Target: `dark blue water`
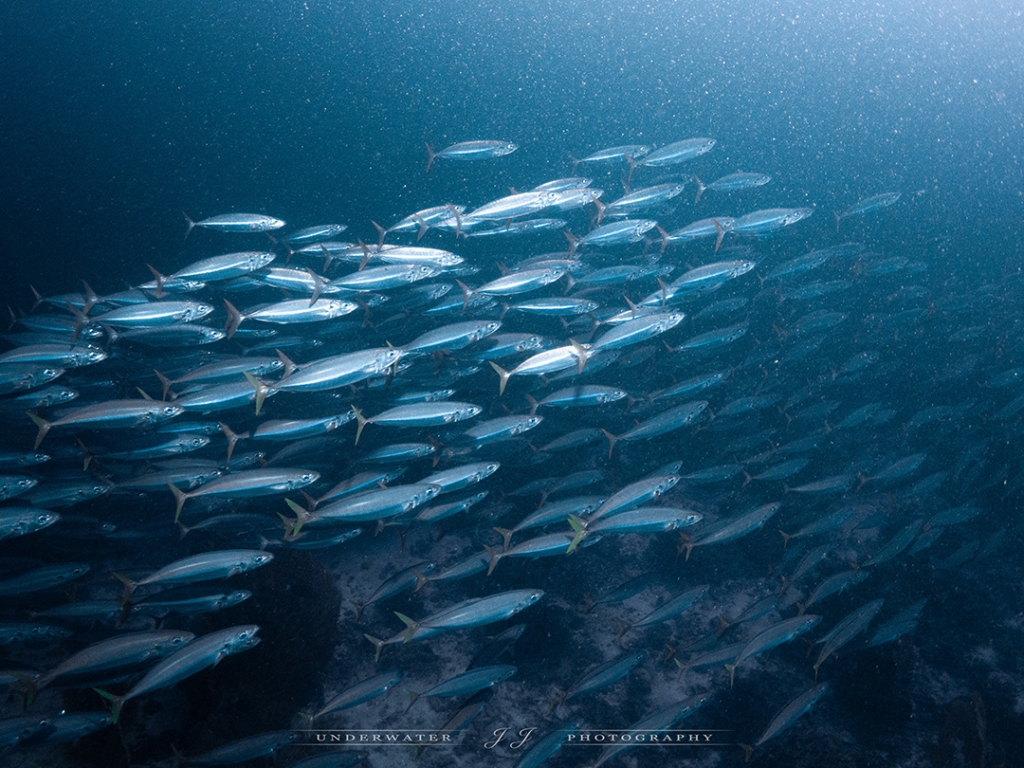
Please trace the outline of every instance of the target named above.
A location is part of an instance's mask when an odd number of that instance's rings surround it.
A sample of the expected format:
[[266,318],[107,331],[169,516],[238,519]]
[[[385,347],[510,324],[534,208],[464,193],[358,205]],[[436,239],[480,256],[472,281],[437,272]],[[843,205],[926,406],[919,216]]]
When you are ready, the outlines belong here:
[[[987,262],[1012,247],[1013,222],[1020,214],[1021,20],[1008,3],[835,8],[790,1],[752,10],[747,3],[505,3],[497,7],[437,9],[411,3],[178,4],[156,11],[91,4],[87,10],[45,2],[9,5],[2,11],[5,29],[1,167],[10,301],[29,280],[44,293],[69,289],[65,277],[85,278],[113,291],[119,279],[145,279],[141,264],[173,257],[182,228],[180,208],[197,217],[230,210],[266,210],[287,220],[343,219],[366,237],[374,235],[367,219],[387,220],[473,189],[473,201],[570,170],[569,157],[600,146],[634,141],[664,143],[689,135],[714,135],[720,145],[700,170],[767,169],[777,177],[773,195],[786,204],[815,204],[826,214],[876,190],[900,188],[912,203],[912,227],[958,237],[959,261]],[[482,189],[472,178],[462,187],[450,172],[426,178],[424,141],[439,146],[471,138],[495,136],[523,146]]]
[[[609,2],[568,3],[515,0],[487,7],[396,2],[177,3],[159,6],[44,1],[0,7],[2,86],[0,90],[0,212],[4,270],[0,300],[27,310],[33,284],[43,295],[77,290],[82,279],[102,294],[150,279],[147,262],[166,273],[219,250],[263,246],[262,236],[236,239],[198,230],[185,242],[182,210],[195,219],[231,211],[266,212],[298,226],[331,220],[350,224],[346,237],[377,240],[371,219],[387,225],[415,210],[452,201],[475,205],[574,171],[572,159],[609,145],[714,136],[717,147],[685,168],[707,181],[738,170],[771,173],[773,183],[742,198],[717,197],[695,214],[688,200],[673,213],[673,227],[710,213],[712,204],[732,216],[757,207],[813,206],[815,215],[759,252],[781,260],[850,237],[881,253],[928,263],[922,283],[982,331],[967,348],[947,344],[953,329],[893,335],[882,356],[891,374],[842,393],[838,416],[878,399],[897,410],[895,422],[821,452],[814,477],[918,450],[929,450],[928,471],[948,470],[971,489],[966,499],[951,490],[935,504],[981,503],[991,515],[969,537],[983,542],[1004,529],[1008,537],[989,559],[973,562],[965,581],[929,566],[901,568],[828,615],[822,630],[873,596],[886,596],[885,619],[923,595],[930,598],[927,631],[892,652],[860,655],[835,673],[832,697],[762,759],[764,765],[883,764],[946,766],[1015,764],[1020,758],[1020,666],[1013,639],[1019,632],[1019,549],[1019,422],[987,419],[1011,399],[980,388],[985,379],[1022,362],[1018,307],[1024,186],[1024,14],[1010,2],[889,3]],[[782,664],[726,687],[701,727],[729,729],[731,742],[755,739],[774,712],[813,681],[790,681]],[[744,549],[699,552],[687,581],[748,587],[779,562],[777,533],[765,529]],[[712,441],[737,439],[709,428],[684,446],[666,439],[626,453],[612,466],[611,487],[620,487],[683,452],[692,468],[738,460]],[[565,601],[578,603],[609,571],[635,576],[623,562],[504,564],[489,589],[513,589],[534,577],[562,585]],[[993,406],[929,437],[902,443],[905,422],[927,404],[958,404],[975,397]],[[426,174],[427,148],[482,138],[515,141],[520,149],[500,162],[461,164],[440,161]],[[518,661],[524,678],[548,682],[544,626],[573,629],[564,612],[547,604],[535,614]],[[650,688],[635,682],[595,710],[602,726],[625,728],[651,710]],[[915,279],[896,276],[884,291],[844,296],[840,308],[865,315],[902,310],[897,292]],[[846,221],[838,239],[832,213],[884,190],[902,192],[900,205],[882,215]],[[756,301],[744,355],[772,346],[776,307]],[[479,259],[564,248],[557,233],[530,245],[465,245]],[[543,467],[551,475],[603,466],[604,444]],[[701,765],[740,765],[741,753],[733,747],[694,758]],[[331,626],[338,604],[323,610],[312,591],[296,602]],[[264,612],[282,610],[271,577],[261,578]],[[648,559],[675,568],[674,541],[661,541]],[[619,168],[595,174],[614,200],[622,182]],[[279,682],[282,699],[315,700],[318,692]],[[796,362],[785,381],[788,395],[810,380]],[[404,661],[429,666],[446,652],[418,649]],[[468,766],[483,758],[474,740],[458,755]],[[526,468],[503,484],[507,492],[534,477]],[[597,753],[562,757],[557,765],[583,765]],[[858,350],[863,337],[852,332],[837,348]],[[650,644],[655,657],[674,638],[664,634]],[[646,368],[637,381],[669,386]],[[557,321],[537,321],[553,337],[561,332]],[[613,423],[618,434],[634,425],[624,415]],[[367,544],[363,564],[386,550]],[[356,590],[365,595],[377,581],[373,573]],[[785,418],[772,414],[769,428],[782,431]],[[192,680],[186,694],[200,699],[203,688]],[[885,520],[883,542],[900,527]],[[276,693],[248,691],[250,703]],[[635,765],[656,765],[636,750]],[[985,457],[972,477],[971,456]],[[370,765],[391,765],[375,752]]]

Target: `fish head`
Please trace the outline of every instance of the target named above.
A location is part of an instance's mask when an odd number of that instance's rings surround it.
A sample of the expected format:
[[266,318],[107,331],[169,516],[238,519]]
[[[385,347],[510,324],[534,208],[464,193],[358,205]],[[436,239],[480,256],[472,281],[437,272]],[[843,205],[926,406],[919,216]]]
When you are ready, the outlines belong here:
[[441,274],[441,270],[436,267],[425,264],[417,265],[409,271],[409,277],[410,281],[415,281],[434,277]]
[[231,635],[226,644],[229,647],[241,649],[251,647],[256,644],[254,641],[258,642],[256,635],[260,628],[258,625],[241,625],[234,628],[235,632]]
[[441,492],[441,485],[429,484],[417,495],[417,501],[415,507],[424,502],[434,498]]
[[55,522],[60,519],[60,515],[55,512],[41,512],[33,516],[30,521],[32,527],[37,530],[45,527]]
[[378,357],[377,364],[377,370],[380,371],[396,363],[403,356],[403,351],[401,348],[393,347],[382,351]]
[[155,641],[153,645],[153,652],[157,655],[161,655],[181,647],[192,641],[195,636],[193,632],[183,631],[166,638],[161,638]]
[[500,462],[488,462],[481,467],[475,475],[476,482],[478,482],[494,474],[500,467]]
[[218,601],[218,607],[221,608],[229,607],[240,603],[252,596],[252,592],[248,590],[237,590],[224,596],[222,600]]
[[490,321],[481,324],[477,330],[471,335],[472,340],[475,341],[484,338],[493,334],[501,327],[501,323],[498,321]]
[[254,555],[245,563],[245,570],[247,570],[259,567],[268,563],[274,559],[274,554],[267,552],[261,552]]
[[77,365],[85,365],[98,363],[108,358],[108,353],[104,350],[97,347],[88,346],[79,348],[75,354],[75,361]]
[[512,142],[507,142],[496,150],[496,156],[504,156],[510,154],[518,149],[518,145]]
[[478,415],[482,412],[483,408],[474,404],[470,404],[465,407],[457,410],[453,415],[452,421],[459,421],[471,418]]
[[533,351],[538,350],[543,346],[543,341],[542,337],[536,335],[532,335],[524,339],[514,346],[517,352]]
[[200,449],[209,444],[210,438],[204,435],[189,435],[183,437],[179,443],[179,448],[181,452],[189,452]]
[[543,597],[545,593],[543,590],[538,589],[530,591],[526,594],[521,602],[522,608],[528,607],[538,602]]
[[179,405],[167,403],[168,404],[162,404],[155,410],[154,415],[161,420],[170,420],[184,413],[184,408]]
[[608,392],[600,394],[599,401],[602,404],[618,401],[626,397],[627,393],[623,390],[619,389],[615,389]]
[[55,367],[44,367],[38,371],[35,377],[35,380],[40,383],[51,381],[59,377],[65,372],[65,368]]
[[203,302],[191,302],[184,313],[182,319],[187,322],[205,317],[213,312],[214,308],[211,304]]
[[788,226],[807,218],[813,214],[814,209],[809,207],[793,209],[783,217],[784,225]]
[[[262,268],[268,265],[275,260],[276,254],[272,252],[256,252],[251,255],[249,262],[251,270],[254,271]],[[283,226],[283,222],[281,222],[281,226]]]
[[317,481],[320,476],[319,472],[310,470],[296,474],[290,481],[290,485],[292,489],[304,487]]
[[513,427],[509,434],[512,436],[517,436],[537,426],[542,421],[543,417],[539,415],[535,415],[524,419]]

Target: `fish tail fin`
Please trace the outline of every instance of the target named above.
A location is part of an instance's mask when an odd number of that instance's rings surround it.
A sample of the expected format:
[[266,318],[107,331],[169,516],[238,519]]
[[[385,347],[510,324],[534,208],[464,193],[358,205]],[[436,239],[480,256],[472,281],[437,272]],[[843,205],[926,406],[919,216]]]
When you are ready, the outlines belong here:
[[183,505],[188,495],[171,482],[168,482],[167,485],[175,498],[176,504],[176,508],[174,521],[176,525],[179,520]]
[[156,283],[156,290],[154,295],[158,300],[164,296],[163,286],[166,279],[164,275],[157,270],[151,264],[147,264],[147,266],[153,275]]
[[607,206],[605,205],[595,198],[593,201],[597,209],[596,225],[600,225],[603,218],[604,213]]
[[684,562],[688,561],[694,545],[693,542],[687,534],[680,532],[679,537],[680,540],[677,546],[677,559],[679,554],[685,552],[685,557]]
[[365,608],[365,604],[352,600],[347,600],[353,607],[355,611],[355,615],[354,620],[358,622]]
[[375,221],[371,220],[371,224],[374,226],[378,233],[378,248],[382,247],[384,243],[384,239],[387,231],[380,225]]
[[678,658],[673,657],[673,660],[679,669],[676,680],[680,680],[688,667],[681,662],[680,662]]
[[34,445],[33,450],[37,450],[48,432],[52,425],[50,422],[48,422],[33,412],[25,412],[36,425],[39,429]]
[[722,615],[720,613],[717,617],[718,624],[718,628],[716,630],[716,637],[721,637],[727,630],[731,626],[731,622]]
[[513,534],[513,530],[499,527],[494,527],[493,530],[503,537],[503,551],[508,551],[510,543],[511,537]]
[[669,234],[664,228],[659,225],[657,229],[661,238],[661,242],[660,253],[664,253],[666,251],[669,240]]
[[223,301],[228,315],[224,328],[227,338],[232,338],[244,318],[240,312],[226,297]]
[[33,294],[34,298],[33,306],[30,311],[33,312],[40,306],[43,300],[41,295],[33,285],[30,285],[30,288]]
[[226,464],[230,464],[231,458],[233,454],[236,444],[240,441],[249,437],[249,431],[239,434],[235,433],[228,425],[223,422],[218,422],[218,425],[227,439],[228,444],[226,460]]
[[12,671],[10,674],[15,677],[17,682],[13,686],[23,694],[23,708],[27,709],[33,702],[39,690],[40,690],[48,684],[49,680],[36,674],[17,671]]
[[104,690],[94,687],[93,690],[103,698],[109,702],[111,706],[111,711],[112,723],[116,725],[118,723],[119,717],[124,701],[124,697],[116,696]]
[[68,310],[75,318],[75,326],[72,340],[77,341],[79,337],[81,330],[89,323],[88,312],[90,308],[87,301],[83,309],[79,309],[73,305],[70,301],[65,300],[65,305]]
[[189,235],[193,229],[197,224],[191,219],[186,212],[182,211],[182,213],[187,223],[187,229],[185,235],[183,239],[187,239]]
[[726,230],[717,219],[713,218],[712,221],[716,229],[717,236],[716,237],[716,242],[714,252],[718,253],[725,235]]
[[[303,525],[307,523],[310,519],[310,515],[308,511],[303,508],[291,499],[285,499],[286,503],[296,515],[293,528],[289,535],[293,537],[297,536]],[[290,522],[282,514],[282,519],[286,521],[286,527]]]
[[121,599],[122,609],[129,604],[132,596],[137,585],[136,582],[116,572],[111,572],[111,575],[124,584],[125,589]]
[[497,564],[499,560],[504,554],[504,550],[500,553],[490,546],[485,544],[483,545],[489,556],[489,563],[487,572],[487,576],[490,576]]
[[784,549],[788,549],[788,543],[791,537],[791,535],[779,529],[779,534],[783,537],[784,543]]
[[504,392],[509,378],[511,374],[496,363],[492,361],[488,361],[491,366],[499,376],[499,398]]
[[91,452],[81,438],[77,438],[77,442],[83,454],[83,472],[87,472],[94,458]]
[[470,288],[460,280],[456,279],[455,281],[459,286],[462,291],[463,295],[463,312],[467,309],[469,301],[471,297],[473,292],[471,288]]
[[730,680],[729,687],[732,688],[734,684],[734,677],[736,666],[735,662],[731,664],[724,664],[725,668],[729,671]]
[[408,695],[409,702],[406,708],[403,713],[407,713],[411,707],[420,696],[421,694],[415,692],[409,689],[405,689],[405,693]]
[[840,222],[842,217],[839,212],[834,212],[835,219],[836,225],[836,231],[839,235],[840,227]]
[[608,455],[609,459],[611,459],[614,447],[615,444],[618,438],[610,433],[607,429],[603,429],[601,430],[605,437],[609,442],[609,451]]
[[529,402],[531,410],[529,415],[534,416],[539,405],[537,400],[531,395],[527,393],[525,396]]
[[569,339],[570,342],[578,359],[578,373],[582,373],[588,357],[587,349],[581,344],[573,339]]
[[308,268],[306,271],[313,281],[314,285],[310,300],[309,306],[312,307],[316,302],[320,296],[326,284],[323,278],[318,275],[312,269]]
[[697,185],[697,190],[694,202],[694,205],[698,203],[703,193],[706,189],[706,187],[698,176],[694,175],[692,178]]
[[429,173],[431,169],[435,157],[435,153],[430,144],[425,142],[426,149],[428,153],[428,162],[426,168],[426,172]]
[[567,555],[572,553],[578,546],[587,533],[582,519],[576,515],[570,514],[568,517],[568,521],[575,534],[566,552]]
[[374,648],[378,651],[374,655],[374,664],[380,661],[381,652],[384,648],[384,641],[371,635],[363,634],[365,635],[361,635],[374,644]]
[[276,354],[283,364],[285,373],[282,379],[286,378],[299,368],[298,366],[280,350],[275,350]]
[[569,258],[570,260],[574,259],[579,240],[574,235],[571,229],[567,228],[563,233],[568,241],[569,243]]
[[251,373],[247,371],[243,374],[255,391],[255,414],[259,415],[266,398],[269,392],[269,388]]
[[162,400],[166,401],[169,394],[176,394],[170,391],[171,382],[168,378],[157,370],[154,368],[154,372],[162,386]]
[[368,419],[365,417],[357,406],[353,405],[351,407],[357,422],[357,428],[354,445],[358,445],[363,430],[368,422]]
[[744,763],[749,763],[751,759],[753,752],[754,747],[748,744],[740,743],[738,745],[744,753]]
[[[460,211],[450,202],[445,204],[451,212],[456,221],[456,241],[462,236],[462,217]],[[421,223],[421,228],[417,236],[417,240],[421,239],[426,230],[426,225]]]
[[548,716],[551,716],[565,701],[568,695],[568,691],[567,691],[557,687],[553,690],[555,695],[552,698],[552,705],[548,712]]
[[84,289],[85,303],[82,313],[87,315],[92,308],[100,301],[100,298],[86,281],[82,280],[82,284]]
[[406,626],[405,636],[402,643],[408,643],[412,638],[419,625],[412,619],[406,615],[396,611],[395,614]]
[[357,239],[357,243],[363,254],[363,257],[359,264],[357,271],[363,271],[371,259],[371,253],[369,249],[361,239]]
[[619,618],[616,618],[615,621],[619,629],[618,633],[616,637],[616,642],[620,640],[630,629],[631,625],[625,621]]

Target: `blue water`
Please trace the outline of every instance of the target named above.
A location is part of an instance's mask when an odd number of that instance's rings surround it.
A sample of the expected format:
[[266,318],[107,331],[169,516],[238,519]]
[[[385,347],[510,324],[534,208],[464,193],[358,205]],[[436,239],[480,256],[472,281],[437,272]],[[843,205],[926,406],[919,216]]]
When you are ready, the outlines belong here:
[[[775,175],[774,197],[786,204],[816,204],[826,214],[872,192],[898,187],[912,203],[911,227],[956,236],[960,260],[986,263],[1011,248],[1015,217],[1020,216],[1021,76],[1020,38],[1024,22],[1011,2],[843,5],[823,10],[818,3],[559,3],[513,1],[490,7],[430,7],[417,3],[181,3],[154,11],[100,3],[81,8],[57,2],[7,5],[0,13],[5,27],[1,170],[6,261],[13,273],[4,295],[15,302],[30,280],[44,293],[68,290],[67,277],[88,279],[114,291],[121,279],[145,280],[142,263],[173,257],[183,225],[179,209],[198,217],[230,210],[264,210],[287,220],[343,219],[367,238],[374,235],[367,219],[386,220],[472,192],[474,202],[570,170],[569,157],[617,142],[667,143],[689,135],[713,135],[720,144],[699,171],[765,170]],[[523,147],[507,164],[461,184],[451,172],[426,177],[424,141],[438,146],[490,136],[515,141]]]
[[[573,172],[572,160],[602,147],[630,143],[661,145],[696,135],[716,138],[714,150],[685,167],[707,181],[738,170],[771,173],[772,183],[741,198],[717,197],[700,205],[734,214],[757,207],[814,206],[816,214],[774,245],[788,258],[850,237],[888,255],[928,261],[928,286],[977,309],[967,320],[987,327],[971,352],[984,354],[986,376],[1020,363],[1018,288],[999,292],[1000,281],[1021,273],[1024,184],[1024,13],[1012,2],[819,3],[815,2],[642,2],[509,0],[495,5],[356,2],[69,3],[45,0],[1,7],[0,186],[4,303],[28,309],[31,283],[43,295],[75,290],[83,279],[102,294],[150,279],[147,262],[166,272],[241,242],[198,230],[185,242],[183,210],[195,219],[231,211],[264,212],[299,226],[334,220],[349,224],[348,239],[377,240],[371,219],[387,225],[416,210],[452,201],[473,205]],[[977,583],[1018,577],[1019,527],[995,559],[976,566],[973,585],[960,602],[955,574],[932,581],[919,569],[886,590],[886,618],[921,595],[931,599],[929,668],[931,737],[912,736],[928,766],[954,765],[948,743],[971,741],[972,692],[979,689],[1005,765],[1020,756],[1005,741],[1022,717],[1012,706],[1018,670],[977,664],[961,676],[961,656],[986,648],[998,625],[1003,650],[1019,610],[1000,589],[976,593]],[[878,757],[913,729],[917,706],[904,673],[919,659],[917,646],[905,646],[878,668],[845,671],[840,696],[808,730],[763,759],[768,766],[844,751],[826,740],[857,734],[857,754]],[[923,360],[897,339],[885,358],[894,368],[884,393],[849,392],[838,418],[865,402],[884,399],[904,421],[923,406],[978,397],[980,373],[932,337],[929,348],[950,353],[942,374],[918,390]],[[951,467],[977,442],[989,463],[978,494],[998,515],[1015,515],[1017,496],[998,497],[999,474],[1017,478],[1016,421],[991,427],[964,423],[954,437],[937,436],[928,471]],[[770,670],[738,684],[750,707],[723,704],[702,723],[752,740],[789,696],[776,694]],[[427,175],[425,142],[437,149],[472,138],[515,141],[520,149],[498,163],[437,163]],[[695,574],[721,584],[764,571],[779,558],[752,547],[734,560],[704,557]],[[821,461],[818,478],[881,454],[899,456],[896,422],[876,454],[872,434]],[[612,485],[620,486],[679,454],[677,445],[663,441],[622,458]],[[903,192],[897,210],[842,223],[845,237],[836,240],[833,213],[884,190]],[[565,596],[578,601],[603,569],[591,561],[587,571],[545,561],[536,571],[564,584]],[[565,240],[558,232],[537,244],[464,246],[499,260],[520,252],[563,249]],[[626,727],[648,711],[645,688],[630,688],[616,727]],[[524,675],[542,675],[543,635],[533,630],[534,658],[519,661]],[[731,458],[700,444],[686,448],[694,468]],[[898,311],[881,297],[843,300],[863,312]],[[591,468],[604,453],[600,444],[589,461],[545,466],[545,475]],[[619,195],[619,168],[597,173],[610,201]],[[674,563],[673,542],[661,542],[658,557]],[[739,750],[722,750],[721,764],[739,764]],[[772,336],[770,320],[751,332],[760,341]],[[531,620],[565,622],[555,608]],[[977,297],[969,292],[982,283],[997,286]],[[912,279],[899,276],[890,285],[893,294]],[[672,224],[689,222],[688,202]],[[804,688],[787,682],[779,687],[794,695]],[[947,625],[943,611],[963,609]],[[964,630],[963,645],[945,635]],[[846,614],[831,608],[827,625]],[[556,337],[559,325],[537,322]],[[518,586],[512,577],[491,589]],[[877,594],[868,591],[848,611]]]

